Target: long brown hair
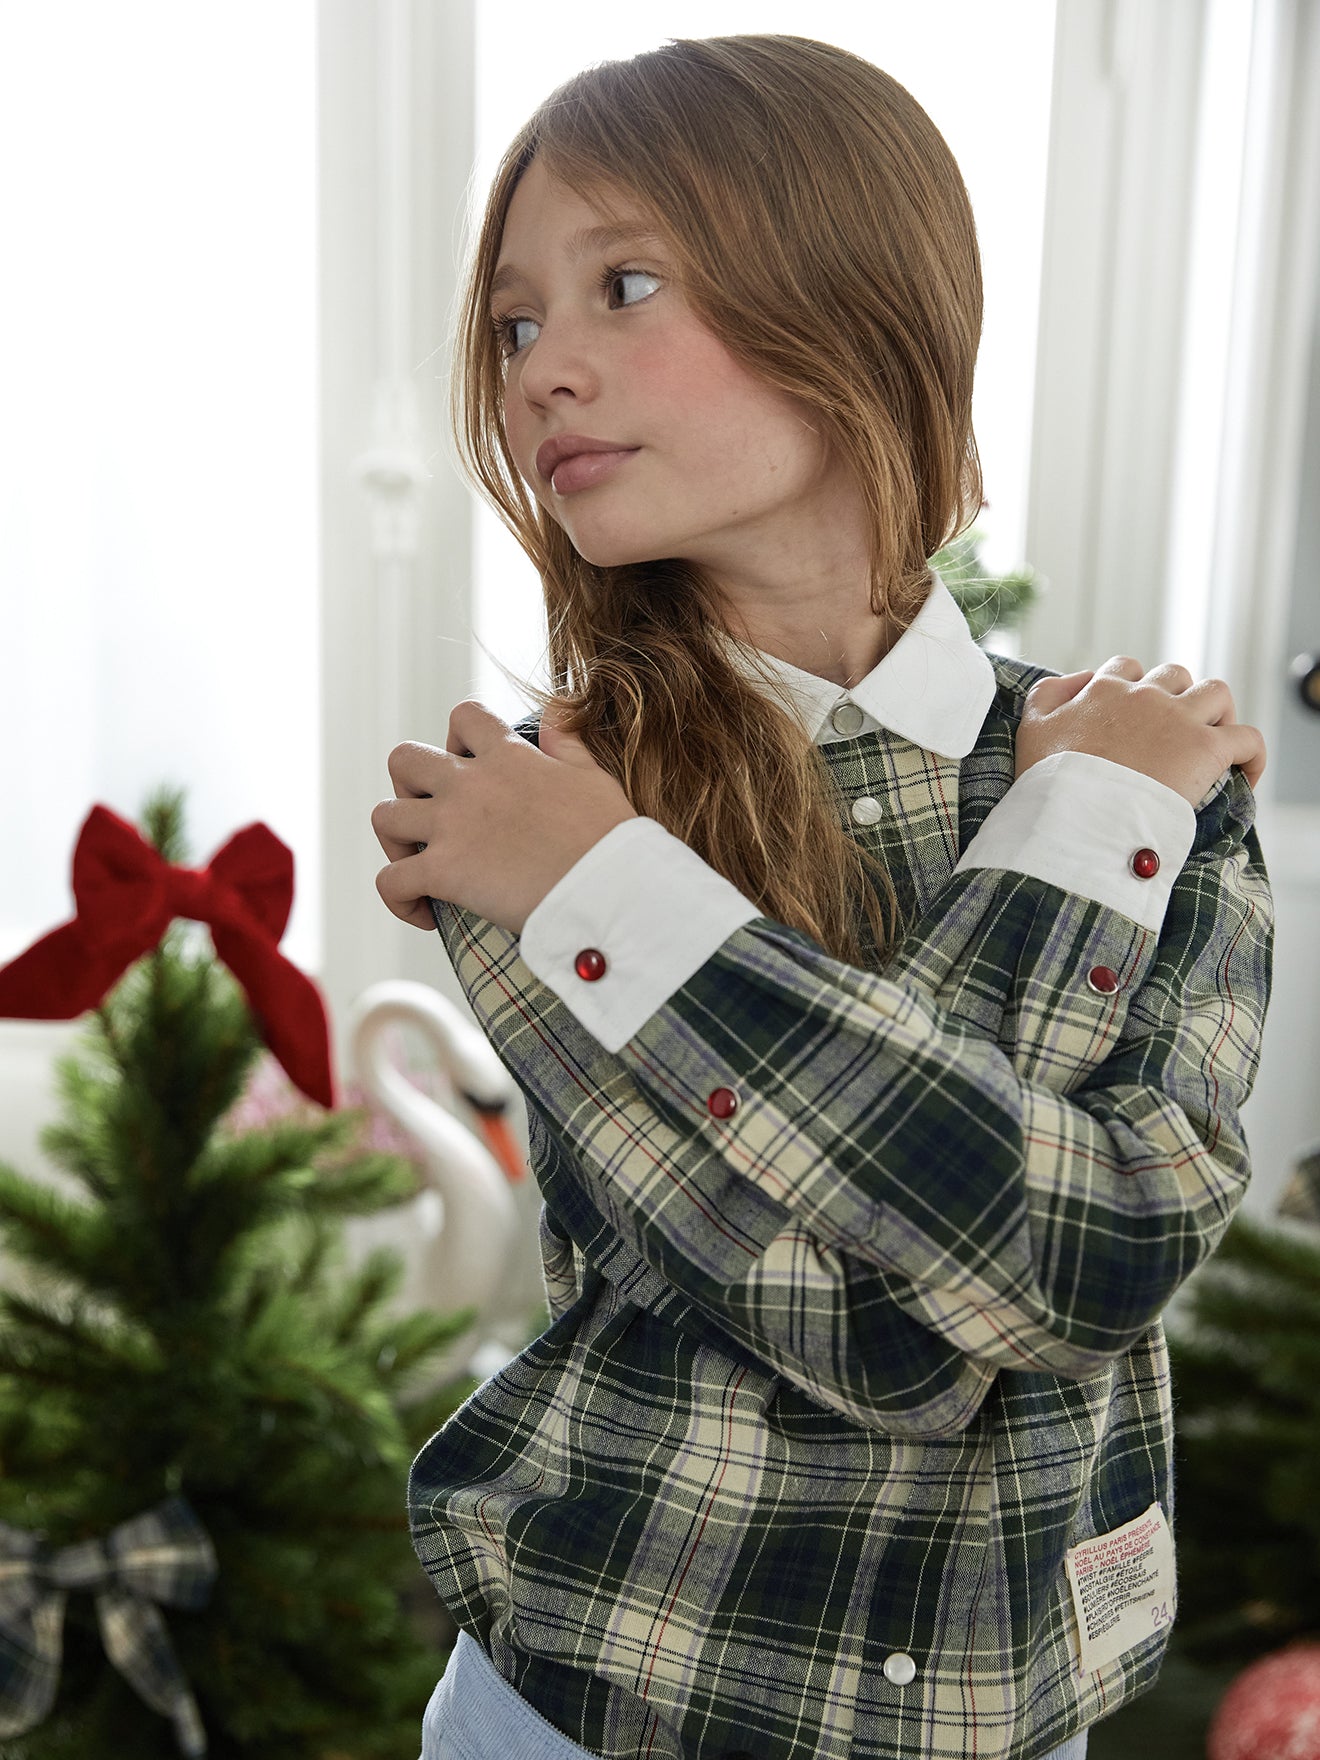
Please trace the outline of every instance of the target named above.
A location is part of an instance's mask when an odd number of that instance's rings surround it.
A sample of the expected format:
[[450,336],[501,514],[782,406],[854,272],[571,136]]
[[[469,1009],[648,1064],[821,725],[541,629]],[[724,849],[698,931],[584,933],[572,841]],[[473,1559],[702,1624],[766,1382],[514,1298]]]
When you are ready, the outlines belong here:
[[776,920],[806,933],[836,958],[855,965],[884,963],[904,928],[890,874],[846,833],[824,759],[792,713],[740,675],[724,647],[718,603],[701,569],[681,560],[598,568],[581,557],[562,528],[529,497],[503,434],[503,355],[490,317],[489,292],[512,191],[535,156],[552,176],[603,206],[629,201],[653,222],[674,254],[687,302],[733,356],[766,383],[810,405],[859,485],[871,526],[871,610],[901,631],[909,627],[931,584],[926,560],[968,527],[982,503],[981,470],[971,423],[973,376],[982,322],[982,282],[973,214],[957,164],[932,120],[902,85],[866,60],[831,45],[793,36],[749,35],[673,42],[633,58],[594,66],[561,85],[535,112],[504,154],[488,197],[459,320],[452,414],[461,460],[535,564],[544,585],[552,691],[517,681],[542,710],[552,698],[637,811],[657,819]]

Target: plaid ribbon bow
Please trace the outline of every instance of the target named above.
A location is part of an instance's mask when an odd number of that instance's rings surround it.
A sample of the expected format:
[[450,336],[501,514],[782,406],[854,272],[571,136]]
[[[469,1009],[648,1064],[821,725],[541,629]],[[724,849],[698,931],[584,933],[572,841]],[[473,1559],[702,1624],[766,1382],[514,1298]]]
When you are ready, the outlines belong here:
[[0,1737],[20,1735],[47,1717],[56,1696],[62,1651],[63,1614],[68,1590],[94,1591],[102,1639],[108,1658],[152,1708],[172,1719],[180,1751],[191,1760],[206,1755],[207,1744],[197,1705],[184,1677],[155,1602],[196,1609],[208,1601],[217,1566],[212,1543],[185,1499],[175,1496],[114,1528],[106,1537],[53,1549],[40,1537],[0,1521]]

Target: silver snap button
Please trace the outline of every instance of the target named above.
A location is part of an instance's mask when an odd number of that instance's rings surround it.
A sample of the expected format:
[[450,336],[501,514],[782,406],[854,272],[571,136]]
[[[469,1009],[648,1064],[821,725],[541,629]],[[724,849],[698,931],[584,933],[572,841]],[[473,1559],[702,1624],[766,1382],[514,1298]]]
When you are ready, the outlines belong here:
[[853,802],[851,809],[851,818],[858,824],[869,825],[877,823],[883,815],[883,807],[877,799],[868,796],[859,798]]
[[864,717],[863,711],[854,703],[844,700],[836,706],[830,716],[831,723],[835,731],[841,735],[848,736],[855,735],[863,725]]
[[905,1653],[894,1653],[887,1657],[883,1664],[883,1672],[886,1679],[892,1684],[904,1686],[910,1683],[916,1676],[916,1666],[911,1656]]

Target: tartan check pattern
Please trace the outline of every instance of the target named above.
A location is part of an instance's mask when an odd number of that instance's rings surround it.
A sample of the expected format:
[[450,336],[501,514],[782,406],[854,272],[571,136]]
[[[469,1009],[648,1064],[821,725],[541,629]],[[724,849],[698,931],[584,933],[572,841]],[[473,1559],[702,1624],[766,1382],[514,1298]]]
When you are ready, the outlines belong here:
[[193,1760],[206,1754],[207,1743],[196,1702],[184,1676],[156,1602],[195,1610],[208,1602],[217,1568],[212,1542],[185,1498],[176,1495],[118,1525],[105,1536],[53,1548],[42,1537],[0,1521],[0,1735],[17,1736],[44,1721],[56,1699],[62,1654],[63,1617],[69,1591],[93,1592],[106,1655],[150,1707],[172,1720],[179,1752]]
[[[959,762],[919,748],[886,729],[818,747],[840,797],[842,824],[882,854],[915,921],[883,973],[836,962],[806,935],[762,916],[735,931],[617,1054],[609,1054],[521,961],[516,938],[469,912],[432,901],[447,952],[480,1023],[527,1099],[550,1328],[469,1398],[415,1459],[408,1493],[415,1548],[450,1611],[532,1706],[573,1740],[609,1760],[1033,1760],[1155,1682],[1168,1628],[1083,1677],[1065,1550],[1160,1503],[1172,1522],[1170,1381],[1160,1313],[1219,1240],[1250,1179],[1239,1109],[1252,1090],[1271,978],[1273,911],[1248,784],[1232,769],[1198,806],[1195,838],[1157,936],[1114,910],[1023,873],[953,866],[1014,777],[1014,741],[1026,691],[1046,670],[995,655],[996,695],[974,749]],[[885,804],[877,825],[856,827],[847,810],[863,794]],[[1096,963],[1120,974],[1119,991],[1099,996],[1084,981]],[[740,1097],[732,1117],[712,1118],[705,1101],[721,1085]],[[891,1684],[883,1662],[897,1653],[914,1659],[915,1680]]]

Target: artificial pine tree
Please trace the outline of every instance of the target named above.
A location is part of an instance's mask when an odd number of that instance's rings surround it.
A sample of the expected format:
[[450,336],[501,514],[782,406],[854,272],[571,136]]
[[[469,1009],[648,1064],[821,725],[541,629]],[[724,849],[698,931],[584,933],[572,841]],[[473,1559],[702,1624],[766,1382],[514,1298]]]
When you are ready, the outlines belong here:
[[[217,1569],[204,1607],[160,1609],[215,1760],[415,1760],[423,1708],[445,1660],[412,1624],[400,1596],[419,1576],[406,1525],[406,1474],[413,1454],[475,1384],[471,1379],[424,1391],[424,1368],[468,1318],[383,1313],[401,1273],[397,1255],[377,1251],[356,1271],[345,1269],[340,1219],[397,1203],[415,1193],[415,1171],[400,1156],[354,1149],[363,1109],[228,1135],[219,1127],[262,1047],[238,982],[178,923],[107,994],[89,1027],[85,1053],[56,1066],[68,1119],[45,1130],[41,1147],[75,1182],[68,1195],[0,1163],[0,1237],[9,1258],[0,1299],[0,1521],[57,1550],[105,1535],[177,1493],[209,1536]],[[174,1760],[180,1750],[172,1722],[149,1707],[108,1660],[89,1594],[71,1593],[64,1613],[64,1657],[54,1707],[40,1723],[0,1744],[6,1760]],[[181,797],[162,790],[143,812],[149,842],[172,865],[183,860]],[[0,1593],[0,1665],[18,1653],[6,1639]]]
[[1197,1661],[1243,1663],[1301,1637],[1320,1640],[1320,1250],[1320,1152],[1302,1160],[1277,1223],[1238,1213],[1213,1258],[1190,1283],[1181,1313],[1169,1329],[1178,1442],[1175,1483],[1180,1588],[1175,1643]]
[[974,640],[980,642],[995,629],[1010,629],[1019,624],[1038,599],[1043,587],[1036,571],[1029,567],[1000,576],[986,574],[979,553],[980,531],[974,526],[929,559],[967,620]]

